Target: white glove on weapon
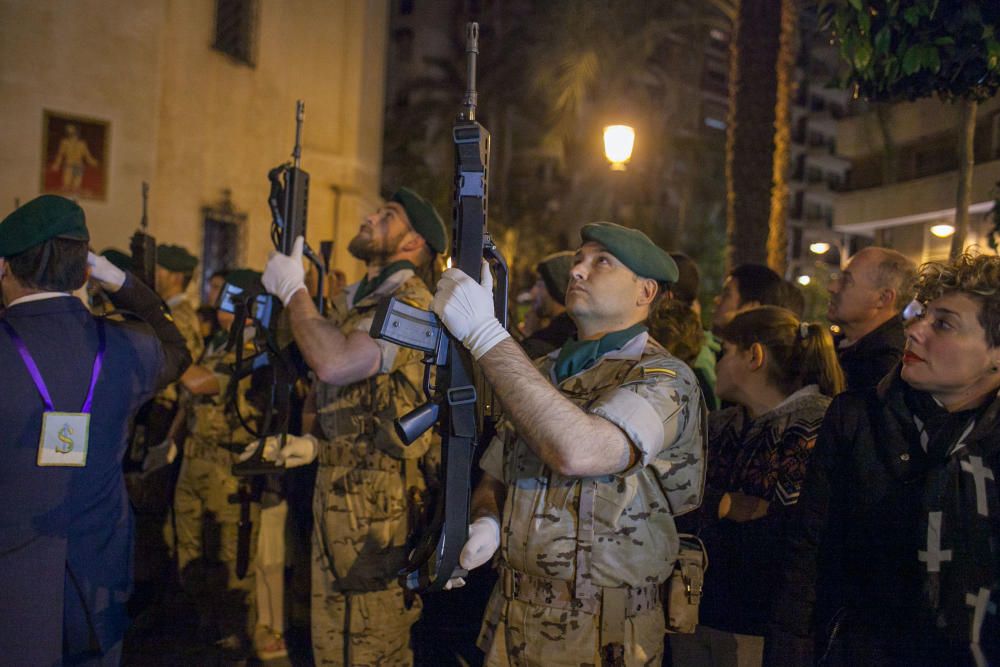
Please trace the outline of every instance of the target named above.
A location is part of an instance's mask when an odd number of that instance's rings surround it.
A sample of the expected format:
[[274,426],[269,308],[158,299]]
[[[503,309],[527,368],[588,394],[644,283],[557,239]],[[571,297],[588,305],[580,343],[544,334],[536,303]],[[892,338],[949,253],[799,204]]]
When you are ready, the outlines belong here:
[[304,238],[300,236],[295,239],[291,255],[286,255],[276,250],[271,252],[262,277],[262,284],[268,292],[278,297],[286,307],[294,294],[300,289],[305,289],[305,273],[302,259],[303,253]]
[[[316,459],[318,452],[318,441],[313,435],[297,436],[288,434],[285,446],[278,452],[275,461],[276,465],[292,468],[310,464]],[[275,448],[280,441],[280,436],[268,436],[268,447],[273,439]]]
[[[469,536],[460,554],[459,563],[465,570],[472,570],[484,564],[490,560],[500,545],[500,529],[498,520],[490,515],[475,520],[469,527]],[[449,580],[445,586],[445,590],[462,587],[466,584],[464,578],[456,577]]]
[[109,292],[117,292],[123,285],[126,279],[126,274],[103,256],[97,255],[92,252],[88,252],[87,263],[91,270],[90,276],[100,284],[102,288]]
[[[280,441],[280,436],[268,436],[265,440],[263,458],[266,461],[275,461],[278,453]],[[237,461],[242,462],[247,461],[254,455],[258,448],[260,440],[256,439],[245,447],[242,453],[238,454]],[[295,436],[288,435],[288,442]]]
[[459,269],[453,268],[446,270],[439,281],[431,305],[432,310],[437,314],[451,334],[458,338],[477,360],[510,335],[500,324],[494,314],[493,280],[488,263],[484,260],[482,264],[481,278],[478,282]]

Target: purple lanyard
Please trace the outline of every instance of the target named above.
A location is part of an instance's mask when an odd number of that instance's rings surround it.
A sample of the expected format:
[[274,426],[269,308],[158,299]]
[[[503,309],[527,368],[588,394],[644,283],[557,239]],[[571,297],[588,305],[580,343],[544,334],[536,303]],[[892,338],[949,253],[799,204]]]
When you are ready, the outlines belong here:
[[[8,333],[20,355],[45,404],[47,413],[54,411],[54,405],[40,372],[24,342],[9,323],[4,318],[0,322]],[[104,320],[98,319],[97,323],[99,342],[98,350],[93,365],[92,374],[87,396],[80,413],[90,413],[94,392],[102,364],[106,346],[106,340],[104,324]]]

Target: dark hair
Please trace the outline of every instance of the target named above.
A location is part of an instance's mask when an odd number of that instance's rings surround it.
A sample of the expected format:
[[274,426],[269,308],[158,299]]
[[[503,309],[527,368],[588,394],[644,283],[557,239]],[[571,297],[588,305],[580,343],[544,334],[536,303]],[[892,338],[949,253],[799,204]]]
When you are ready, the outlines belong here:
[[817,323],[803,323],[789,310],[773,306],[758,306],[738,313],[718,332],[722,339],[745,350],[757,342],[767,349],[770,360],[767,364],[768,379],[788,395],[808,384],[817,384],[824,395],[834,396],[845,389],[844,375],[839,364],[831,335],[825,327]]
[[54,238],[5,259],[11,272],[24,287],[35,289],[64,292],[71,292],[82,286],[86,279],[88,244],[85,240]]
[[675,298],[691,306],[698,297],[700,281],[700,271],[696,262],[683,252],[669,253],[678,268],[679,276],[677,281],[669,287]]
[[981,304],[978,320],[985,331],[986,342],[991,347],[1000,347],[1000,257],[966,252],[950,263],[931,262],[921,266],[916,285],[916,298],[925,303],[938,298],[945,294],[958,292],[965,294]]
[[651,312],[648,320],[649,334],[673,355],[686,363],[692,362],[700,352],[704,337],[700,321],[696,313],[683,301],[668,298],[661,301]]
[[767,266],[758,264],[744,264],[737,267],[729,274],[736,281],[741,303],[757,302],[762,305],[778,305],[783,299],[784,282],[783,278]]

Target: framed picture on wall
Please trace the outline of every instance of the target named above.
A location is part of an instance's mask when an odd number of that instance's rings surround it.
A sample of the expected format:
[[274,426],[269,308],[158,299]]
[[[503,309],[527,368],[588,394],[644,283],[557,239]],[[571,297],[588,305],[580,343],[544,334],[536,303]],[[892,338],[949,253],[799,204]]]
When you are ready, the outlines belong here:
[[79,199],[106,200],[107,192],[107,169],[110,153],[110,122],[77,116],[48,110],[43,110],[43,131],[41,191]]

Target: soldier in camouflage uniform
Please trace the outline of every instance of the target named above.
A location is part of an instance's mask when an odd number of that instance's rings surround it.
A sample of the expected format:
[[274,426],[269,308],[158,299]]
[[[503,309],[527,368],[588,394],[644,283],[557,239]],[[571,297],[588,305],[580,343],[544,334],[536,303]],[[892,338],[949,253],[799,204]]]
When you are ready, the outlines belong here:
[[[171,318],[185,339],[187,347],[194,361],[199,360],[204,350],[204,342],[195,308],[187,297],[186,291],[199,260],[181,246],[161,244],[157,249],[156,292],[169,308]],[[177,383],[173,383],[157,394],[150,405],[146,406],[138,417],[136,431],[132,445],[131,458],[141,462],[151,448],[159,448],[152,458],[165,459],[167,454],[162,451],[170,447],[170,443],[162,441],[177,410],[179,398],[179,388]]]
[[486,270],[481,283],[457,270],[446,271],[432,305],[450,331],[470,349],[505,408],[505,417],[483,457],[484,479],[474,493],[469,539],[460,557],[467,569],[485,563],[500,546],[500,578],[485,615],[479,643],[491,665],[660,665],[665,628],[660,589],[672,571],[679,545],[674,518],[699,506],[704,484],[704,409],[698,384],[691,370],[648,336],[644,323],[654,302],[678,275],[674,261],[640,232],[609,223],[584,225],[581,246],[574,258],[565,304],[578,326],[578,337],[533,365],[493,317],[492,286]]
[[[177,454],[176,446],[166,437],[179,408],[179,383],[170,383],[142,408],[136,418],[127,465],[126,482],[136,513],[135,577],[138,606],[146,599],[155,599],[159,594],[164,568],[168,567],[174,540],[169,514],[174,486],[178,472],[176,464],[171,466]],[[192,359],[197,362],[203,353],[204,345],[194,308],[185,293],[199,260],[181,246],[159,245],[157,253],[156,292],[167,304],[171,318],[183,336]],[[120,261],[132,259],[122,254],[109,256]]]
[[[236,406],[226,400],[236,358],[236,349],[226,352],[226,338],[219,336],[211,342],[198,364],[182,379],[181,403],[187,434],[183,447],[184,454],[174,499],[178,566],[183,587],[197,601],[204,626],[216,625],[225,648],[240,648],[249,630],[253,587],[252,566],[242,580],[236,573],[239,521],[242,507],[236,498],[243,481],[231,474],[231,467],[254,439],[240,421],[240,416],[252,425],[260,415],[259,404],[251,395],[251,376],[243,377],[236,392]],[[226,280],[244,290],[259,282],[259,272],[236,270]],[[253,501],[250,506],[252,527],[249,549],[250,559],[256,552],[259,504]],[[233,323],[233,314],[219,312],[220,323],[227,332]]]
[[198,259],[181,246],[161,244],[157,249],[156,286],[157,293],[166,303],[169,308],[175,324],[184,336],[194,359],[198,359],[204,347],[195,307],[188,298],[186,291],[193,277],[193,273],[198,263]]
[[319,381],[316,391],[317,433],[290,439],[277,458],[288,467],[319,460],[313,504],[312,641],[317,665],[410,665],[413,661],[409,634],[421,611],[419,599],[407,601],[396,577],[408,554],[415,514],[434,469],[440,446],[429,432],[407,447],[397,438],[392,420],[423,402],[421,353],[369,337],[374,309],[381,299],[392,295],[416,307],[429,308],[431,294],[414,269],[428,264],[447,246],[444,225],[432,205],[405,187],[365,220],[348,250],[368,265],[363,281],[347,288],[335,304],[335,316],[328,320],[318,312],[305,289],[300,240],[291,257],[276,252],[269,261],[263,277],[264,286],[285,303],[296,342]]

